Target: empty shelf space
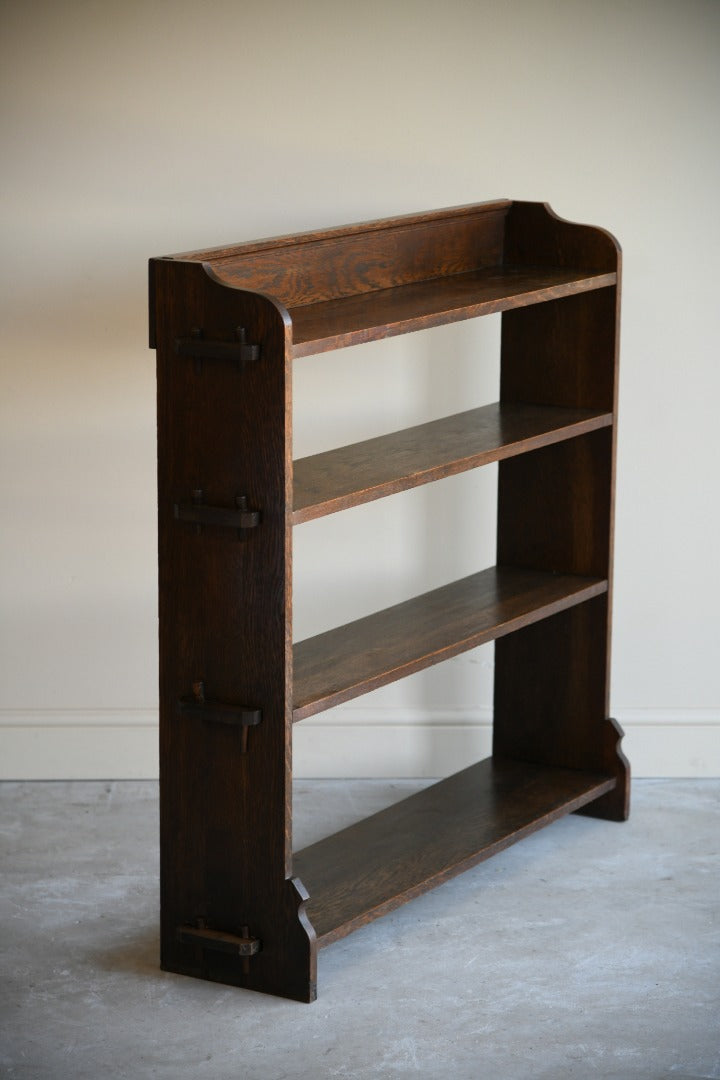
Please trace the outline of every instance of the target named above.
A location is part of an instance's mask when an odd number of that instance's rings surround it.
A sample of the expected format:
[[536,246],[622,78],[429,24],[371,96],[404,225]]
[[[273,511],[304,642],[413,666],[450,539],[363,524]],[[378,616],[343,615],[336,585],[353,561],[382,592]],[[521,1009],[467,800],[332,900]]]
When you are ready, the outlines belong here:
[[606,579],[551,573],[511,567],[493,567],[301,642],[294,645],[294,721],[300,720],[499,637],[607,591]]
[[294,501],[292,521],[297,524],[549,444],[583,434],[612,423],[612,415],[588,410],[506,403],[495,403],[362,442],[297,460],[294,464]]
[[517,841],[559,817],[581,807],[611,790],[616,782],[614,778],[586,772],[527,764],[514,761],[488,759],[472,766],[380,812],[293,855],[293,874],[299,877],[311,896],[305,909],[316,931],[319,946],[327,945]]
[[293,326],[293,356],[299,357],[487,314],[563,297],[616,284],[616,274],[565,268],[531,268],[493,267],[413,283],[289,308]]

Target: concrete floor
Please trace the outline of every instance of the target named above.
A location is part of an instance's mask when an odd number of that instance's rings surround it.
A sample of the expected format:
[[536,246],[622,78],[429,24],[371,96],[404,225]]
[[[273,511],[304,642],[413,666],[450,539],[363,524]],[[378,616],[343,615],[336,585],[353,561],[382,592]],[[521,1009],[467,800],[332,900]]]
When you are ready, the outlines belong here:
[[[34,1080],[233,1078],[240,1080],[323,1080],[374,1077],[438,1080],[599,1078],[673,1080],[720,1078],[720,873],[720,781],[636,781],[631,820],[621,825],[572,815],[320,953],[318,1003],[305,1005],[164,973],[158,968],[157,786],[149,782],[0,784],[1,887],[0,892],[0,1077]],[[306,781],[296,784],[296,846],[302,846],[423,786],[415,781]]]

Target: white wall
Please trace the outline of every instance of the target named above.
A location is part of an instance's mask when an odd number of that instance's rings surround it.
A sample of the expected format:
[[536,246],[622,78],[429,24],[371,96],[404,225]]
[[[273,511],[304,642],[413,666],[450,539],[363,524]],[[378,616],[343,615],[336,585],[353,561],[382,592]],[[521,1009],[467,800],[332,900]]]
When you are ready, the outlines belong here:
[[[0,771],[6,777],[153,776],[156,772],[156,639],[154,357],[146,345],[146,261],[149,255],[498,197],[547,199],[561,216],[606,226],[620,238],[625,258],[612,700],[637,775],[720,773],[718,583],[718,377],[720,6],[715,0],[544,0],[363,0],[262,1],[222,0],[17,0],[2,6],[2,477]],[[297,638],[475,570],[492,559],[491,468],[296,529]],[[297,456],[494,398],[497,324],[492,318],[297,363]],[[434,774],[458,767],[488,744],[492,648],[464,656],[299,726],[294,750],[303,774]]]

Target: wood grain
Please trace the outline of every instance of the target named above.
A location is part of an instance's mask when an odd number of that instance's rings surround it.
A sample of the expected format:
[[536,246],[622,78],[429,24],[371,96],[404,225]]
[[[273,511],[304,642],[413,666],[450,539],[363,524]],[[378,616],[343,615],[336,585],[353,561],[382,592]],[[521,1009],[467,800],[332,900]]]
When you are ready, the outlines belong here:
[[[289,735],[291,694],[290,591],[290,534],[285,512],[290,497],[289,450],[291,443],[286,328],[282,312],[267,298],[222,287],[197,263],[163,262],[156,268],[158,351],[158,457],[162,967],[306,1001],[315,994],[315,947],[302,912],[302,901],[291,880]],[[236,326],[243,324],[262,347],[263,361],[240,371],[228,364],[196,366],[191,357],[176,355],[175,340],[189,336],[194,326],[204,327],[210,340],[235,339]],[[240,541],[236,530],[197,526],[175,518],[174,505],[189,498],[194,489],[203,489],[210,505],[234,507],[237,495],[247,495],[251,507],[261,507],[261,524]],[[178,927],[201,923],[209,930],[243,936],[243,925],[263,944],[246,972],[240,959],[178,941]],[[238,726],[208,722],[181,703],[201,681],[209,699],[262,711],[262,722],[246,738]]]
[[606,426],[613,421],[611,414],[584,410],[547,407],[511,403],[504,405],[496,403],[365,441],[294,461],[293,524],[297,524],[493,462],[514,456]]
[[597,575],[607,579],[609,572],[609,512],[612,427],[605,427],[573,439],[548,445],[531,454],[520,455],[501,462],[498,472],[498,561],[504,564],[521,565],[554,572]]
[[598,274],[582,269],[528,269],[520,267],[497,267],[456,274],[446,278],[422,281],[370,293],[362,292],[326,302],[288,308],[293,326],[293,357],[300,357],[475,317],[522,307],[614,285],[617,278],[611,273]]
[[397,228],[410,228],[427,223],[433,225],[449,221],[469,219],[480,213],[507,212],[513,205],[512,199],[497,199],[399,215],[387,218],[376,219],[302,232],[287,234],[207,248],[198,249],[174,254],[171,259],[201,261],[205,262],[245,258],[270,249],[279,249],[312,243],[318,240],[351,238],[358,236],[370,239],[375,233]]
[[604,648],[607,631],[608,597],[604,594],[498,640],[495,650],[495,671],[493,753],[503,757],[520,757],[543,765],[598,771],[615,777],[616,783],[611,792],[588,808],[588,813],[616,820],[625,820],[629,809],[629,767],[619,747],[623,731],[608,717],[607,692],[608,658]]
[[[618,744],[621,732],[607,716],[619,310],[620,250],[608,232],[563,221],[544,204],[497,201],[213,249],[150,261],[150,340],[158,349],[158,450],[162,965],[170,970],[307,1001],[315,996],[316,939],[309,911],[324,945],[570,810],[620,819],[628,813],[629,771]],[[291,723],[495,638],[494,758],[297,855],[291,853]],[[499,463],[498,565],[292,646],[291,571],[293,524],[495,460]],[[296,462],[293,491],[291,367],[295,357],[502,311],[500,403]],[[182,702],[201,684],[206,703],[221,702],[263,719],[251,729],[206,721]],[[236,355],[242,326],[253,363],[197,362],[175,343],[202,337],[209,356]],[[195,502],[200,489],[215,524],[175,519],[173,507]],[[257,518],[253,529],[218,528],[245,500]],[[253,956],[232,955],[206,945],[241,941],[258,942]]]
[[321,948],[527,836],[539,828],[601,796],[615,785],[613,776],[538,766],[514,760],[485,760],[295,854],[293,867],[310,894],[307,910]]
[[508,567],[493,567],[361,619],[297,643],[294,647],[294,721],[300,720],[513,631],[604,592],[608,586],[604,579],[566,575],[558,575]]
[[[618,745],[623,734],[609,716],[610,643],[616,422],[607,428],[500,463],[498,485],[498,561],[549,571],[597,575],[608,579],[608,593],[499,641],[495,651],[494,752],[511,757],[520,755],[537,763],[603,771],[616,777],[614,789],[588,807],[587,812],[621,821],[628,814],[630,774],[627,762]],[[540,204],[514,204],[506,220],[506,258],[548,267],[590,265],[616,275],[616,287],[576,295],[560,301],[506,312],[501,319],[501,401],[608,410],[617,415],[620,246],[605,230],[578,227],[563,221]]]
[[230,284],[271,294],[289,308],[441,277],[497,264],[501,261],[504,211],[483,211],[458,218],[394,225],[366,234],[318,237],[297,245],[257,252],[251,260],[244,262],[234,258],[213,263],[216,273]]

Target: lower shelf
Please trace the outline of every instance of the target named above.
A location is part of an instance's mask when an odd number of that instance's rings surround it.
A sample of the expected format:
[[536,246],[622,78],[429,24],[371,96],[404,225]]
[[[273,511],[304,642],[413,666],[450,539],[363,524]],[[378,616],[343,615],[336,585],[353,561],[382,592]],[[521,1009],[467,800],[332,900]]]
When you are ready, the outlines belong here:
[[552,821],[587,804],[614,788],[616,779],[592,773],[533,765],[515,761],[487,759],[293,855],[293,875],[300,878],[310,895],[306,910],[322,948],[519,840]]
[[543,571],[498,565],[295,644],[293,722],[300,720],[512,632],[606,592],[609,583],[600,578]]

